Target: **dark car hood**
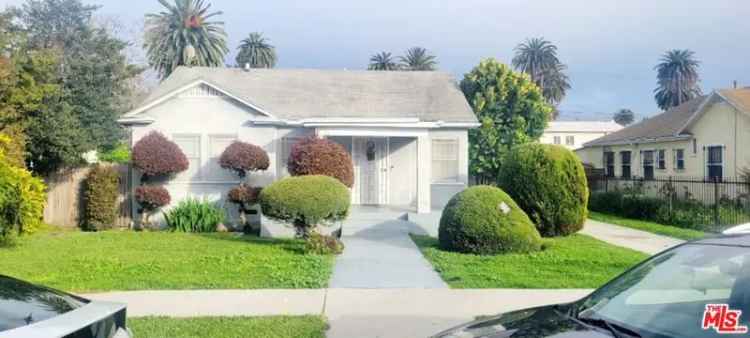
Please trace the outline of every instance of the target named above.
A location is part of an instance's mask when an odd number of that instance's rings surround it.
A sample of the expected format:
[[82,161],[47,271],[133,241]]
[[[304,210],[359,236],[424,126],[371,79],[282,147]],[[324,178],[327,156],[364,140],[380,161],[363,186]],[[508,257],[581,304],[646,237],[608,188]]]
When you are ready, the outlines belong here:
[[522,310],[503,314],[479,320],[457,327],[434,336],[436,338],[504,338],[508,337],[517,338],[540,338],[544,337],[567,338],[596,338],[611,337],[576,321],[565,315],[566,309],[557,310],[556,306],[548,306]]
[[88,303],[85,299],[44,287],[38,286],[10,277],[0,275],[0,331],[8,330],[31,324],[51,318],[78,308]]

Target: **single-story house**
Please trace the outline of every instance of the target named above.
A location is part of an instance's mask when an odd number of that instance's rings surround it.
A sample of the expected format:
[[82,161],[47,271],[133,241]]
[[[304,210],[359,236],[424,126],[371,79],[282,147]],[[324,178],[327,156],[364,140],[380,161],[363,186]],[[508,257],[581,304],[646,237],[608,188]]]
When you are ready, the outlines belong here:
[[220,167],[217,160],[225,148],[235,140],[249,142],[264,148],[270,157],[270,168],[265,172],[250,173],[246,179],[250,185],[262,186],[288,175],[286,165],[291,146],[300,139],[312,135],[328,138],[343,145],[352,155],[355,172],[355,182],[352,192],[352,204],[396,207],[427,214],[433,209],[440,208],[457,192],[465,188],[468,182],[468,129],[478,126],[477,119],[451,75],[441,72],[367,71],[291,69],[261,69],[181,67],[160,83],[140,106],[126,114],[118,121],[129,129],[131,145],[153,130],[159,131],[179,145],[190,161],[190,168],[165,184],[174,203],[188,196],[223,199],[230,188],[241,182],[236,175]]
[[586,143],[601,137],[620,130],[624,127],[613,121],[550,121],[539,141],[540,143],[562,145],[571,150],[575,150],[580,148]]
[[605,170],[606,175],[610,177],[639,177],[644,178],[669,177],[721,179],[728,177],[732,178],[740,176],[744,169],[750,168],[750,88],[718,90],[706,95],[695,98],[681,105],[585,144],[577,153],[584,162]]

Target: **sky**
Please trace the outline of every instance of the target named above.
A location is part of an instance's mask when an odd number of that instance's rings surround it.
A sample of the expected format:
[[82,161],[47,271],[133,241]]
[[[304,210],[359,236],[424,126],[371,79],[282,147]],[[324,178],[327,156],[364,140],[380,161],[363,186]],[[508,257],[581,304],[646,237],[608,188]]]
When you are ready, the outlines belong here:
[[[750,0],[483,0],[442,1],[438,0],[310,0],[302,1],[280,0],[204,0],[212,4],[212,9],[222,11],[231,51],[226,60],[233,64],[238,42],[254,31],[262,32],[278,50],[278,68],[365,69],[371,55],[384,50],[398,55],[411,46],[423,46],[437,56],[440,70],[452,73],[458,81],[483,58],[492,57],[509,64],[517,44],[530,37],[544,37],[558,46],[559,57],[567,66],[572,88],[560,106],[564,119],[608,119],[620,108],[630,108],[639,116],[649,116],[659,112],[652,95],[656,82],[654,67],[663,53],[670,49],[692,49],[700,61],[701,86],[704,92],[730,87],[735,80],[742,86],[750,86],[750,34]],[[162,6],[155,0],[83,0],[83,2],[102,6],[97,15],[117,19],[135,36],[142,26],[144,13],[158,12]],[[0,0],[0,8],[21,4],[25,0]]]

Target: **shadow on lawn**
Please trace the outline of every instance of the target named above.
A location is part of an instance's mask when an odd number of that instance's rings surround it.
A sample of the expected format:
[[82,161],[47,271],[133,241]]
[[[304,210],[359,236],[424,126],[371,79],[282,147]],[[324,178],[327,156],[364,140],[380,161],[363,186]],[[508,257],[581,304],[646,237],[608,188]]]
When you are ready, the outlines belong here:
[[305,254],[304,247],[304,241],[297,239],[286,239],[264,238],[252,235],[247,235],[240,233],[195,233],[194,235],[209,239],[236,242],[241,242],[248,243],[259,246],[270,246],[280,248],[291,253],[303,255]]

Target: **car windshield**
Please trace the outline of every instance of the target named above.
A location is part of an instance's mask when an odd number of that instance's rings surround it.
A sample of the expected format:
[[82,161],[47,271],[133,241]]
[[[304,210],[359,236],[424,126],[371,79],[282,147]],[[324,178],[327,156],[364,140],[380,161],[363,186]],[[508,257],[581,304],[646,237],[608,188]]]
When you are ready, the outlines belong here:
[[654,257],[601,288],[585,299],[578,309],[577,316],[581,319],[593,319],[607,321],[635,331],[644,337],[714,337],[719,335],[714,329],[702,329],[703,316],[707,304],[727,304],[730,310],[741,310],[748,315],[740,316],[740,325],[747,325],[750,312],[750,249],[745,247],[691,244],[682,246]]
[[50,289],[33,285],[10,277],[0,276],[0,332],[31,324],[51,318],[85,305],[86,301],[80,298]]

